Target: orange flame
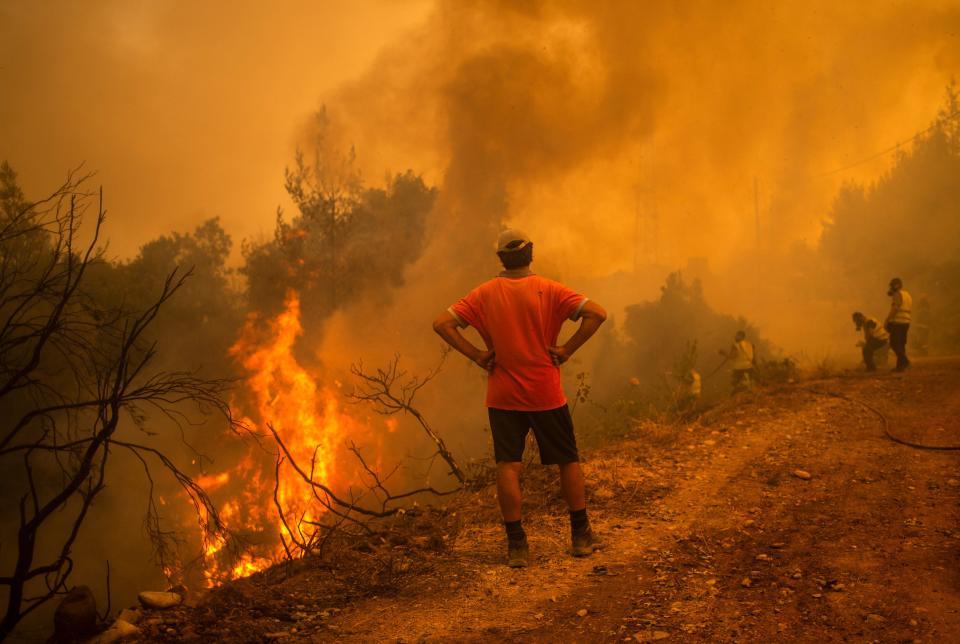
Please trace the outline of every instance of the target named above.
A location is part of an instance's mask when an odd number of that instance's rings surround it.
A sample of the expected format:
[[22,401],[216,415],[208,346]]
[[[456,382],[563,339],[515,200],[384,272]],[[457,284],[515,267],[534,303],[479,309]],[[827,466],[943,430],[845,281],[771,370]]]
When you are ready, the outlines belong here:
[[[256,418],[248,421],[251,426],[270,424],[282,440],[293,459],[318,482],[334,488],[337,470],[335,447],[342,443],[346,429],[352,427],[351,419],[340,412],[337,399],[331,390],[322,388],[294,356],[294,344],[302,333],[299,296],[292,291],[287,294],[284,311],[268,323],[265,333],[255,316],[248,320],[231,352],[249,374],[245,383],[246,401]],[[207,584],[213,586],[227,579],[250,575],[280,560],[285,554],[284,542],[307,540],[309,522],[319,521],[325,510],[311,487],[288,463],[280,468],[279,481],[274,480],[275,462],[259,449],[253,449],[230,471],[201,478],[208,489],[225,489],[230,482],[234,496],[222,503],[219,512],[227,528],[260,542],[229,562],[222,555],[226,542],[220,538],[204,543]],[[281,521],[276,509],[277,502],[283,510],[290,529]]]

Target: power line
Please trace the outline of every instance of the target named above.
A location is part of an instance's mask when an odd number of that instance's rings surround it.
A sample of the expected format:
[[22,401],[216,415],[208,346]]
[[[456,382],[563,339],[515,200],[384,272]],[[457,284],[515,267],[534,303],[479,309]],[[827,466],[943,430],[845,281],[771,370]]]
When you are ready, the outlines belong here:
[[848,164],[813,176],[813,178],[821,178],[853,168],[886,155],[898,149],[902,146],[912,143],[926,134],[940,126],[945,122],[957,118],[960,114],[960,110],[951,114],[938,119],[935,123],[906,140],[889,147],[881,151]]

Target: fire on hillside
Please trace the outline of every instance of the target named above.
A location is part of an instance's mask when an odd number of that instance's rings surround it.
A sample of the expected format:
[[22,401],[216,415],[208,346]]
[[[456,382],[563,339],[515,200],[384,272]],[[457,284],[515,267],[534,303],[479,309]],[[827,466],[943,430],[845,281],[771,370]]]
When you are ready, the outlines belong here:
[[[294,343],[302,333],[299,295],[292,291],[287,295],[284,311],[264,325],[253,315],[247,322],[230,352],[248,373],[235,400],[234,408],[245,411],[244,424],[250,427],[272,427],[291,458],[304,470],[309,466],[309,479],[333,489],[343,489],[351,484],[351,473],[337,461],[337,448],[349,438],[354,439],[365,430],[359,421],[344,412],[337,391],[322,383],[299,362],[294,354]],[[316,538],[316,527],[327,511],[327,499],[290,464],[276,459],[277,444],[251,441],[245,456],[228,469],[199,479],[198,483],[216,497],[221,517],[227,529],[239,538],[235,548],[229,548],[225,537],[206,538],[204,545],[204,573],[208,586],[215,586],[227,580],[252,574],[290,556],[292,552]]]

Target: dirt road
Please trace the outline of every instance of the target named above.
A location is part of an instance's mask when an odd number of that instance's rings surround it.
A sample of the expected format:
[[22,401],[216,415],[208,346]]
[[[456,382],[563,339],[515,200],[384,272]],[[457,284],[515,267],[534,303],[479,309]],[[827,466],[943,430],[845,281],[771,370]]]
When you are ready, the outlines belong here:
[[[602,552],[581,561],[566,556],[567,524],[557,498],[527,508],[526,524],[533,554],[532,567],[514,571],[501,565],[502,536],[493,511],[492,490],[482,495],[492,525],[465,526],[423,574],[395,593],[354,602],[335,613],[310,637],[315,641],[680,641],[902,641],[949,642],[960,638],[960,452],[917,450],[886,439],[880,417],[859,403],[828,394],[840,394],[872,406],[888,419],[890,431],[907,440],[934,445],[960,445],[960,360],[923,361],[905,374],[856,374],[787,386],[746,397],[706,413],[698,422],[658,436],[656,426],[639,427],[634,438],[588,455],[592,519],[608,544]],[[528,492],[553,489],[552,473],[531,467]]]
[[607,543],[603,551],[583,560],[567,556],[569,529],[554,469],[530,465],[525,478],[525,523],[532,549],[531,567],[515,571],[504,566],[504,543],[492,484],[480,484],[437,508],[416,509],[378,525],[374,532],[349,538],[319,557],[292,562],[230,584],[177,609],[148,615],[140,622],[141,641],[196,642],[433,642],[603,642],[626,641],[710,642],[957,642],[960,632],[960,452],[914,449],[889,440],[883,426],[903,440],[935,446],[960,445],[960,359],[922,361],[905,374],[853,374],[771,388],[725,402],[688,425],[646,423],[621,429],[628,435],[585,454],[591,518]]

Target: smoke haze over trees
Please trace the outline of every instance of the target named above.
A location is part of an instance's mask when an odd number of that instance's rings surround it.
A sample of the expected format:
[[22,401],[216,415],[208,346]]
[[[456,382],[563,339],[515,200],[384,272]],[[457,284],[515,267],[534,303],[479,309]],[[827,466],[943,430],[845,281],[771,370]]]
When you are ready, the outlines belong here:
[[843,298],[857,298],[856,291],[879,291],[891,277],[901,277],[914,297],[915,323],[932,326],[929,330],[930,350],[942,353],[960,352],[960,107],[956,85],[951,82],[936,120],[908,146],[898,150],[891,168],[874,181],[867,184],[852,182],[844,185],[837,196],[825,224],[818,251],[823,260],[823,268],[844,275],[845,279],[827,282]]
[[761,336],[758,328],[743,318],[715,311],[705,301],[701,283],[697,279],[687,282],[678,271],[669,275],[657,300],[632,304],[626,308],[622,337],[609,333],[605,335],[595,366],[595,388],[602,393],[597,397],[610,399],[622,392],[627,378],[634,377],[639,381],[640,396],[648,406],[665,411],[674,411],[675,395],[688,369],[696,369],[704,377],[704,399],[711,402],[730,391],[728,372],[718,370],[723,359],[717,352],[729,348],[737,331],[744,331],[756,348],[758,361],[780,358],[780,352]]

